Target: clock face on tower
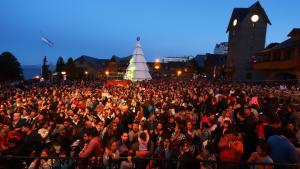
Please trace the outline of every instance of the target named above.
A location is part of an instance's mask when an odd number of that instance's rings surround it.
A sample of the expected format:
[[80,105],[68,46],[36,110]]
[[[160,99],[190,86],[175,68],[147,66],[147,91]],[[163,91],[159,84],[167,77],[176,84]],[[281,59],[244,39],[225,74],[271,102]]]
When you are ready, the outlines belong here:
[[234,19],[233,24],[233,26],[236,26],[237,24],[237,19]]
[[257,14],[253,14],[255,15],[252,15],[251,20],[253,22],[257,22],[259,20],[259,16]]

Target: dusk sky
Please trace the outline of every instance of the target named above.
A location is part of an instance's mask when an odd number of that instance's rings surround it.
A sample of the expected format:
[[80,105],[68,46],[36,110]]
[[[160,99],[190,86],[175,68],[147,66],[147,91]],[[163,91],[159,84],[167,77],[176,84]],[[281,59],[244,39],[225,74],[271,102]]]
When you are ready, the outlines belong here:
[[[141,36],[141,42],[146,59],[149,61],[166,56],[173,56],[194,55],[212,52],[216,43],[227,41],[227,37],[226,30],[232,11],[234,7],[248,7],[253,4],[257,0],[0,0],[0,52],[9,51],[13,53],[23,65],[32,65],[41,63],[43,54],[47,56],[50,64],[55,64],[58,57],[63,56],[65,60],[69,57],[77,58],[82,55],[86,55],[101,58],[109,58],[113,55],[124,57],[132,54],[135,46],[135,41],[137,36]],[[287,34],[295,27],[300,27],[300,0],[261,0],[260,2],[269,17],[272,25],[268,27],[266,44],[273,42],[280,42],[287,39]],[[54,47],[50,48],[40,41],[41,33],[54,43]]]

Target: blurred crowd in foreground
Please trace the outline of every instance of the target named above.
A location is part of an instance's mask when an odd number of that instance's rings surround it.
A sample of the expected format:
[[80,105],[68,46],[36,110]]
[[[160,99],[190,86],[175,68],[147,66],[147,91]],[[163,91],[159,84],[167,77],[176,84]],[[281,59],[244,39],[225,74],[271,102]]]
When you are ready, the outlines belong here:
[[[61,84],[52,84],[45,82],[37,84],[21,84],[17,86],[0,85],[0,168],[56,169],[91,168],[116,169],[128,169],[132,168],[143,169],[159,168],[164,169],[213,169],[217,166],[207,161],[229,161],[233,163],[219,165],[225,169],[237,168],[270,169],[273,165],[256,165],[250,163],[271,164],[275,163],[294,164],[299,163],[300,130],[300,93],[299,86],[281,86],[277,84],[221,82],[215,82],[196,78],[190,79],[171,78],[133,83],[126,87],[106,86],[104,81],[81,81],[65,82]],[[10,158],[15,156],[38,157],[42,158],[15,159]],[[275,166],[275,168],[289,168],[287,167]],[[57,156],[62,159],[50,159]],[[241,161],[243,165],[237,163]]]

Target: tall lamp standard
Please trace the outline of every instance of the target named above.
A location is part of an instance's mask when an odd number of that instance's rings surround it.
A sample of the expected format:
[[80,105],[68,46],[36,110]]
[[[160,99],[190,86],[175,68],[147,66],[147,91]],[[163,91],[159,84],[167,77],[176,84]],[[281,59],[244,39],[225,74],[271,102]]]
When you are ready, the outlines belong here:
[[157,74],[158,78],[159,76],[160,62],[160,60],[159,59],[155,59],[154,68],[156,70]]

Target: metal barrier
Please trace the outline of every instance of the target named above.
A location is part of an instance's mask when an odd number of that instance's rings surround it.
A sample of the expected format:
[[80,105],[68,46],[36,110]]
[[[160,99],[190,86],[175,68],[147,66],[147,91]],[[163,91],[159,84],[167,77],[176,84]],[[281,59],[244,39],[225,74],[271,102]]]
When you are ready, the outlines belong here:
[[[253,163],[224,161],[206,160],[199,160],[187,159],[183,160],[179,159],[173,159],[151,158],[142,158],[132,157],[130,161],[128,161],[128,157],[121,157],[117,160],[109,159],[107,164],[103,164],[103,157],[94,157],[89,159],[85,159],[76,157],[67,157],[63,158],[57,157],[49,157],[45,158],[41,157],[15,156],[5,156],[0,158],[0,169],[61,169],[122,169],[127,169],[131,168],[136,169],[169,169],[178,168],[182,164],[189,164],[189,166],[193,166],[194,169],[241,169],[280,169],[300,169],[300,164],[294,164],[274,163],[270,164],[262,163]],[[129,165],[125,167],[120,166],[126,161]],[[33,165],[34,162],[37,165]],[[114,165],[114,163],[118,165]]]

